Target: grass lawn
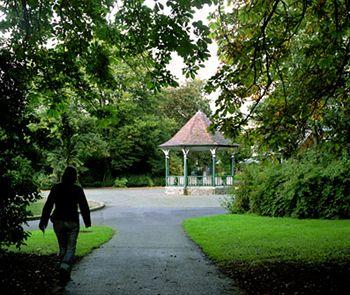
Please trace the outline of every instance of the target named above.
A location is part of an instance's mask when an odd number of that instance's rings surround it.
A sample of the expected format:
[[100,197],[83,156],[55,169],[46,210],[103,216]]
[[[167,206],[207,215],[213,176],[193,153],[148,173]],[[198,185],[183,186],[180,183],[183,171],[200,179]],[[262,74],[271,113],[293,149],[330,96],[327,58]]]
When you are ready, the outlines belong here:
[[28,206],[28,210],[35,216],[41,215],[43,206],[44,206],[46,199],[41,199],[37,201],[33,203],[32,203]]
[[[31,231],[31,236],[27,239],[26,244],[28,245],[22,246],[19,250],[13,246],[12,246],[7,249],[13,252],[18,252],[27,254],[46,255],[54,254],[58,252],[58,245],[56,237],[52,229],[46,230],[44,235],[40,230],[35,230]],[[111,239],[115,232],[111,227],[105,226],[93,226],[93,227],[81,229],[79,233],[77,245],[76,256],[81,257],[87,254],[104,243]]]
[[345,259],[350,259],[350,220],[304,220],[288,218],[276,218],[247,215],[220,215],[218,216],[189,219],[184,222],[184,228],[191,238],[202,247],[205,253],[210,257],[219,262],[233,261],[256,263],[267,261],[302,261],[315,262],[342,261]]
[[[186,232],[203,250],[209,257],[218,262],[220,266],[229,271],[235,277],[247,281],[249,277],[256,287],[260,280],[266,280],[281,279],[280,275],[284,276],[283,272],[300,272],[301,276],[306,269],[305,279],[314,280],[313,275],[316,268],[318,280],[323,278],[322,272],[323,266],[327,265],[331,273],[339,274],[339,270],[335,269],[339,265],[350,264],[350,220],[303,220],[288,218],[275,218],[250,215],[219,215],[189,219],[184,221],[183,225]],[[297,274],[293,273],[285,276],[293,279]],[[283,288],[276,291],[276,293],[285,292]],[[347,275],[349,274],[349,269],[346,265]],[[269,273],[273,274],[274,278],[269,277]],[[340,276],[344,275],[340,270]],[[282,282],[290,285],[290,282]],[[298,281],[303,279],[298,277]]]
[[[43,198],[39,200],[30,204],[27,208],[32,214],[32,216],[36,216],[36,217],[41,215],[43,207],[47,199],[45,198]],[[94,206],[96,206],[96,202],[88,200],[88,203],[90,208]]]

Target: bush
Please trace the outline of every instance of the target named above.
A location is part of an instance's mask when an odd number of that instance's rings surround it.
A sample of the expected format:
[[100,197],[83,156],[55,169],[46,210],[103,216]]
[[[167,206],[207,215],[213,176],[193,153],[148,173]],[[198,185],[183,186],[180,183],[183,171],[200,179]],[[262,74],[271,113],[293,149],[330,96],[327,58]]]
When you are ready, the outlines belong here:
[[114,182],[114,187],[118,187],[125,188],[127,185],[128,181],[127,179],[123,177],[124,178],[116,178]]
[[85,188],[91,187],[90,188],[106,187],[110,187],[114,185],[114,179],[107,179],[105,180],[100,181],[96,181],[90,180],[92,181],[83,180],[85,181],[80,181],[81,185]]
[[52,187],[56,182],[55,180],[54,182],[54,177],[44,174],[46,173],[41,172],[34,174],[34,179],[38,184],[39,188],[42,190],[50,190]]
[[153,182],[153,185],[156,186],[165,186],[165,177],[154,177],[152,178]]
[[95,180],[91,177],[85,177],[81,179],[81,183],[83,187],[108,187],[112,186],[117,187],[145,187],[160,186],[164,186],[165,182],[164,177],[156,177],[152,178],[146,175],[127,175],[129,176],[118,177],[114,179],[108,179],[101,181]]
[[149,187],[154,186],[153,180],[148,176],[146,175],[132,175],[127,177],[127,186],[130,187]]
[[240,176],[240,184],[234,191],[235,197],[225,205],[232,212],[250,212],[268,216],[288,216],[300,218],[327,218],[331,219],[342,218],[350,218],[350,180],[349,176],[350,166],[350,160],[346,154],[336,156],[324,151],[311,150],[303,154],[297,158],[293,158],[281,163],[275,162],[264,162],[260,164],[251,164],[244,168]]

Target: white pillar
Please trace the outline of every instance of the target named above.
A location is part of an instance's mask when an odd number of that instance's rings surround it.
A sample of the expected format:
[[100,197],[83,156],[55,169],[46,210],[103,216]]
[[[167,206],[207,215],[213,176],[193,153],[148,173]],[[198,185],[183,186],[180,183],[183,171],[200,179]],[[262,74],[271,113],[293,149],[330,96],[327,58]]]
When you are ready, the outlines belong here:
[[187,188],[188,182],[188,176],[187,165],[187,161],[189,150],[189,149],[184,148],[182,149],[184,160],[184,188]]
[[164,152],[165,156],[165,185],[168,186],[169,170],[169,165],[170,151],[166,149],[161,150]]
[[210,149],[210,150],[212,157],[212,186],[215,186],[215,173],[216,157],[216,150],[217,150],[215,147],[214,149]]

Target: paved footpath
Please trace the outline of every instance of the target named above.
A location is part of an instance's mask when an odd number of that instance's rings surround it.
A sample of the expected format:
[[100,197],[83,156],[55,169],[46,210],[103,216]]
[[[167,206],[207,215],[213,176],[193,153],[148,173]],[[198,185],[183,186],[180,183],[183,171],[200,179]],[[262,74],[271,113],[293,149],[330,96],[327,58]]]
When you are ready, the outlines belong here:
[[184,219],[191,217],[219,214],[226,212],[220,206],[220,196],[168,196],[163,193],[163,188],[155,189],[98,189],[86,190],[87,199],[105,202],[107,208],[92,213],[92,220],[94,224],[105,224],[117,229],[117,234],[107,243],[87,256],[74,267],[72,274],[72,282],[68,283],[66,294],[102,294],[174,294],[178,295],[187,294],[241,294],[232,280],[219,272],[215,265],[204,256],[201,251],[186,235],[181,225]]

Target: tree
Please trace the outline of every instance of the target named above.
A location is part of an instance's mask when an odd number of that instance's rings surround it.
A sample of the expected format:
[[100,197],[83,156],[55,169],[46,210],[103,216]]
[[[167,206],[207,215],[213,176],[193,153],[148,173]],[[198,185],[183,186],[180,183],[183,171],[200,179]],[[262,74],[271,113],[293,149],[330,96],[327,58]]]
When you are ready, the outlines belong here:
[[181,128],[196,112],[200,110],[204,112],[207,116],[211,115],[209,100],[204,94],[204,82],[199,80],[194,80],[192,81],[187,81],[184,85],[177,88],[170,88],[166,89],[160,93],[159,102],[159,106],[161,113],[165,115],[166,117],[171,118],[178,124],[178,128]]
[[[276,0],[272,1],[241,1],[232,6],[221,0],[217,12],[213,15],[212,29],[219,46],[219,53],[224,64],[208,85],[208,91],[221,88],[221,94],[217,102],[217,109],[214,119],[215,123],[231,136],[235,136],[241,131],[253,130],[254,136],[260,147],[280,152],[286,157],[294,153],[301,141],[312,131],[317,143],[326,140],[338,145],[349,147],[349,122],[346,118],[350,113],[349,88],[349,61],[350,49],[349,26],[349,1],[289,1]],[[248,113],[242,111],[242,105],[250,105]]]
[[[147,74],[148,88],[159,89],[163,86],[177,85],[166,67],[170,60],[170,54],[174,51],[184,58],[186,66],[185,72],[189,76],[193,76],[201,63],[210,55],[207,48],[209,29],[200,22],[191,21],[194,11],[192,7],[200,8],[211,0],[178,1],[174,0],[167,1],[170,14],[164,14],[165,7],[157,2],[152,9],[139,0],[124,1],[114,15],[110,14],[114,0],[62,1],[40,1],[15,0],[13,1],[0,1],[1,21],[0,49],[2,58],[1,73],[2,104],[11,116],[4,116],[1,122],[1,163],[1,169],[0,182],[3,188],[2,193],[0,239],[0,246],[4,243],[15,243],[20,244],[25,236],[21,225],[28,214],[25,210],[25,205],[34,198],[37,188],[29,176],[32,165],[22,154],[23,141],[30,147],[31,140],[26,134],[24,121],[26,104],[29,98],[38,93],[49,102],[52,115],[60,116],[59,108],[65,105],[64,101],[69,95],[64,91],[74,89],[74,96],[83,96],[88,100],[92,98],[85,94],[91,89],[86,82],[86,75],[93,77],[98,89],[109,80],[109,64],[111,60],[108,55],[108,50],[97,51],[96,59],[91,58],[91,49],[94,43],[104,44],[133,69],[131,58],[135,56],[141,57],[148,69]],[[90,59],[94,69],[99,69],[98,75],[82,70],[82,63]],[[189,35],[192,28],[195,38]],[[31,89],[35,83],[35,90]]]
[[[90,91],[87,95],[79,96],[75,93],[75,89],[65,85],[61,101],[53,110],[51,100],[41,94],[38,88],[43,84],[35,82],[39,87],[31,89],[31,99],[27,109],[31,116],[31,122],[32,139],[42,152],[41,171],[38,176],[43,186],[48,187],[59,179],[60,174],[67,164],[75,165],[80,171],[82,184],[95,185],[101,183],[112,183],[115,177],[133,174],[150,174],[154,176],[162,175],[164,166],[162,153],[159,149],[158,145],[167,140],[200,109],[210,115],[209,101],[203,94],[203,82],[199,81],[189,82],[185,85],[177,89],[171,88],[164,89],[157,94],[147,88],[145,75],[137,75],[124,61],[114,58],[109,65],[109,77],[104,83],[101,79],[98,86],[92,75],[94,66],[87,62],[82,62],[82,71],[89,74],[85,76],[85,82]],[[134,57],[133,64],[137,66],[138,72],[147,72],[141,61]],[[46,174],[51,174],[49,180]]]
[[[349,218],[348,182],[350,126],[346,118],[349,114],[350,101],[349,90],[350,80],[349,55],[350,57],[349,13],[350,5],[349,1],[294,1],[284,0],[258,1],[241,1],[230,6],[221,0],[213,19],[212,28],[219,45],[219,50],[223,65],[207,86],[209,91],[219,88],[223,91],[217,101],[217,110],[213,121],[231,136],[243,135],[247,143],[254,143],[259,153],[259,164],[244,167],[240,176],[241,186],[235,187],[233,200],[228,204],[233,210],[273,216],[289,216],[303,218]],[[314,140],[314,147],[307,150],[300,149],[300,145],[310,134]],[[243,110],[248,104],[248,111]]]
[[6,51],[0,50],[0,79],[1,83],[0,92],[0,196],[0,247],[12,243],[18,246],[27,235],[21,226],[25,221],[28,214],[25,207],[31,202],[38,198],[38,192],[35,184],[32,179],[33,171],[32,163],[29,159],[34,152],[28,144],[28,133],[24,111],[24,107],[26,102],[25,97],[26,88],[22,81],[26,79],[24,68],[22,64],[17,60],[15,56]]

